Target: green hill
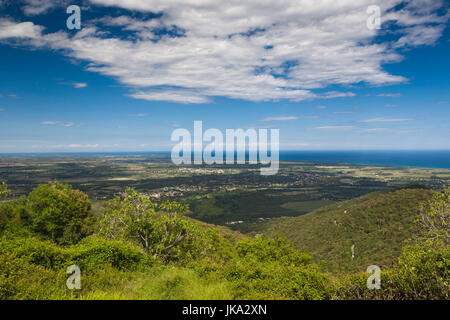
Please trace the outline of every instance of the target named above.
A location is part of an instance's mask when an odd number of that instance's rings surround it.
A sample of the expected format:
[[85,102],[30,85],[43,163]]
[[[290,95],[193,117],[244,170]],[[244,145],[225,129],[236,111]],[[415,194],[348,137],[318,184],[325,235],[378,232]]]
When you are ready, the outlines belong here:
[[[386,191],[371,193],[361,197],[323,207],[312,212],[298,217],[287,217],[274,219],[268,222],[256,225],[256,233],[272,236],[276,234],[283,234],[299,249],[310,253],[318,260],[325,260],[329,270],[337,272],[364,271],[370,265],[377,265],[383,268],[391,265],[400,254],[402,246],[406,240],[414,236],[417,227],[414,222],[417,218],[420,204],[431,197],[432,191],[419,188],[407,188],[393,191]],[[354,244],[354,258],[352,258],[352,248]]]

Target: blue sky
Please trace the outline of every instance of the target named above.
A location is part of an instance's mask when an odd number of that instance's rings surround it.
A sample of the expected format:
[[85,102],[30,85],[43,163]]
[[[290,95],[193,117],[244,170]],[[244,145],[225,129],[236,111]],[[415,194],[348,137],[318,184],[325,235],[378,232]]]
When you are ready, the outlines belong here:
[[[180,127],[192,130],[194,120],[202,120],[204,128],[280,128],[280,148],[286,150],[414,149],[450,149],[448,120],[450,116],[449,48],[448,5],[443,1],[380,1],[382,29],[367,29],[367,7],[377,1],[340,1],[336,3],[324,1],[312,7],[309,1],[266,2],[248,1],[238,6],[221,1],[209,0],[200,6],[177,0],[156,1],[110,0],[70,1],[24,0],[20,1],[0,1],[0,152],[156,151],[171,150],[171,131]],[[68,30],[66,8],[70,3],[81,6],[81,30]]]

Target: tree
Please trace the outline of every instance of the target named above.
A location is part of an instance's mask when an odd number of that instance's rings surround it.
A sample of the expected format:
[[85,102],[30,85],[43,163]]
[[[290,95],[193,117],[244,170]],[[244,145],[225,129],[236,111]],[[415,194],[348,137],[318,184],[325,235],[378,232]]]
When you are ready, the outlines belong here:
[[0,186],[0,198],[9,196],[11,193],[11,192],[8,188],[7,184],[4,182],[2,182]]
[[446,245],[450,244],[450,216],[449,212],[450,202],[450,187],[446,187],[440,192],[435,192],[431,200],[422,205],[420,209],[420,222],[425,232],[426,237],[432,240],[442,240]]
[[156,257],[161,257],[164,261],[184,255],[189,254],[198,249],[199,245],[195,240],[199,238],[201,233],[197,225],[182,216],[188,211],[188,206],[175,202],[165,202],[161,204],[155,204],[144,195],[128,187],[121,197],[117,197],[108,203],[104,216],[101,222],[101,233],[110,239],[120,238],[133,239],[138,241],[146,252]]
[[90,200],[86,194],[79,190],[75,190],[68,184],[62,184],[55,181],[48,184],[40,185],[29,194],[28,199],[27,206],[29,210],[32,230],[43,235],[52,240],[60,244],[74,244],[90,233],[93,219]]

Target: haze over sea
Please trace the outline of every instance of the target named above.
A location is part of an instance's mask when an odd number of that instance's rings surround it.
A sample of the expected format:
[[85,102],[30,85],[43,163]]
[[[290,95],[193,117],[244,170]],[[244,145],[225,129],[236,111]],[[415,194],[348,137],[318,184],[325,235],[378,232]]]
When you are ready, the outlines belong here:
[[[394,166],[405,166],[416,167],[433,168],[450,169],[450,150],[362,150],[336,151],[280,151],[279,157],[281,161],[303,161],[318,162],[345,163],[369,165]],[[161,154],[166,154],[170,157],[169,153],[162,152]]]
[[[450,150],[358,150],[338,151],[335,150],[331,151],[280,151],[280,161],[297,161],[335,163],[344,163],[368,165],[393,166],[401,166],[431,168],[450,169]],[[41,156],[52,157],[65,157],[73,155],[84,156],[106,156],[110,155],[113,156],[152,155],[151,159],[170,161],[170,152],[108,152],[58,153],[53,153],[0,153],[0,158],[3,156],[26,156],[37,157]]]

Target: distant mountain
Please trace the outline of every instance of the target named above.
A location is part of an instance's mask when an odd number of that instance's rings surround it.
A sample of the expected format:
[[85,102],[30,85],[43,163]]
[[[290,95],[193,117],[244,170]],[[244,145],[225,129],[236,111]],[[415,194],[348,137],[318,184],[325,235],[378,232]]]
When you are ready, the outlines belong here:
[[[256,233],[260,233],[270,236],[277,234],[286,235],[296,248],[310,253],[319,261],[324,259],[330,271],[336,272],[365,271],[369,265],[377,265],[383,268],[395,262],[405,241],[415,236],[417,232],[417,225],[414,221],[418,218],[418,210],[422,202],[429,199],[433,192],[416,186],[412,188],[408,188],[391,191],[384,191],[372,193],[354,199],[333,204],[316,210],[303,216],[279,218],[258,225]],[[354,254],[352,259],[352,245]]]

